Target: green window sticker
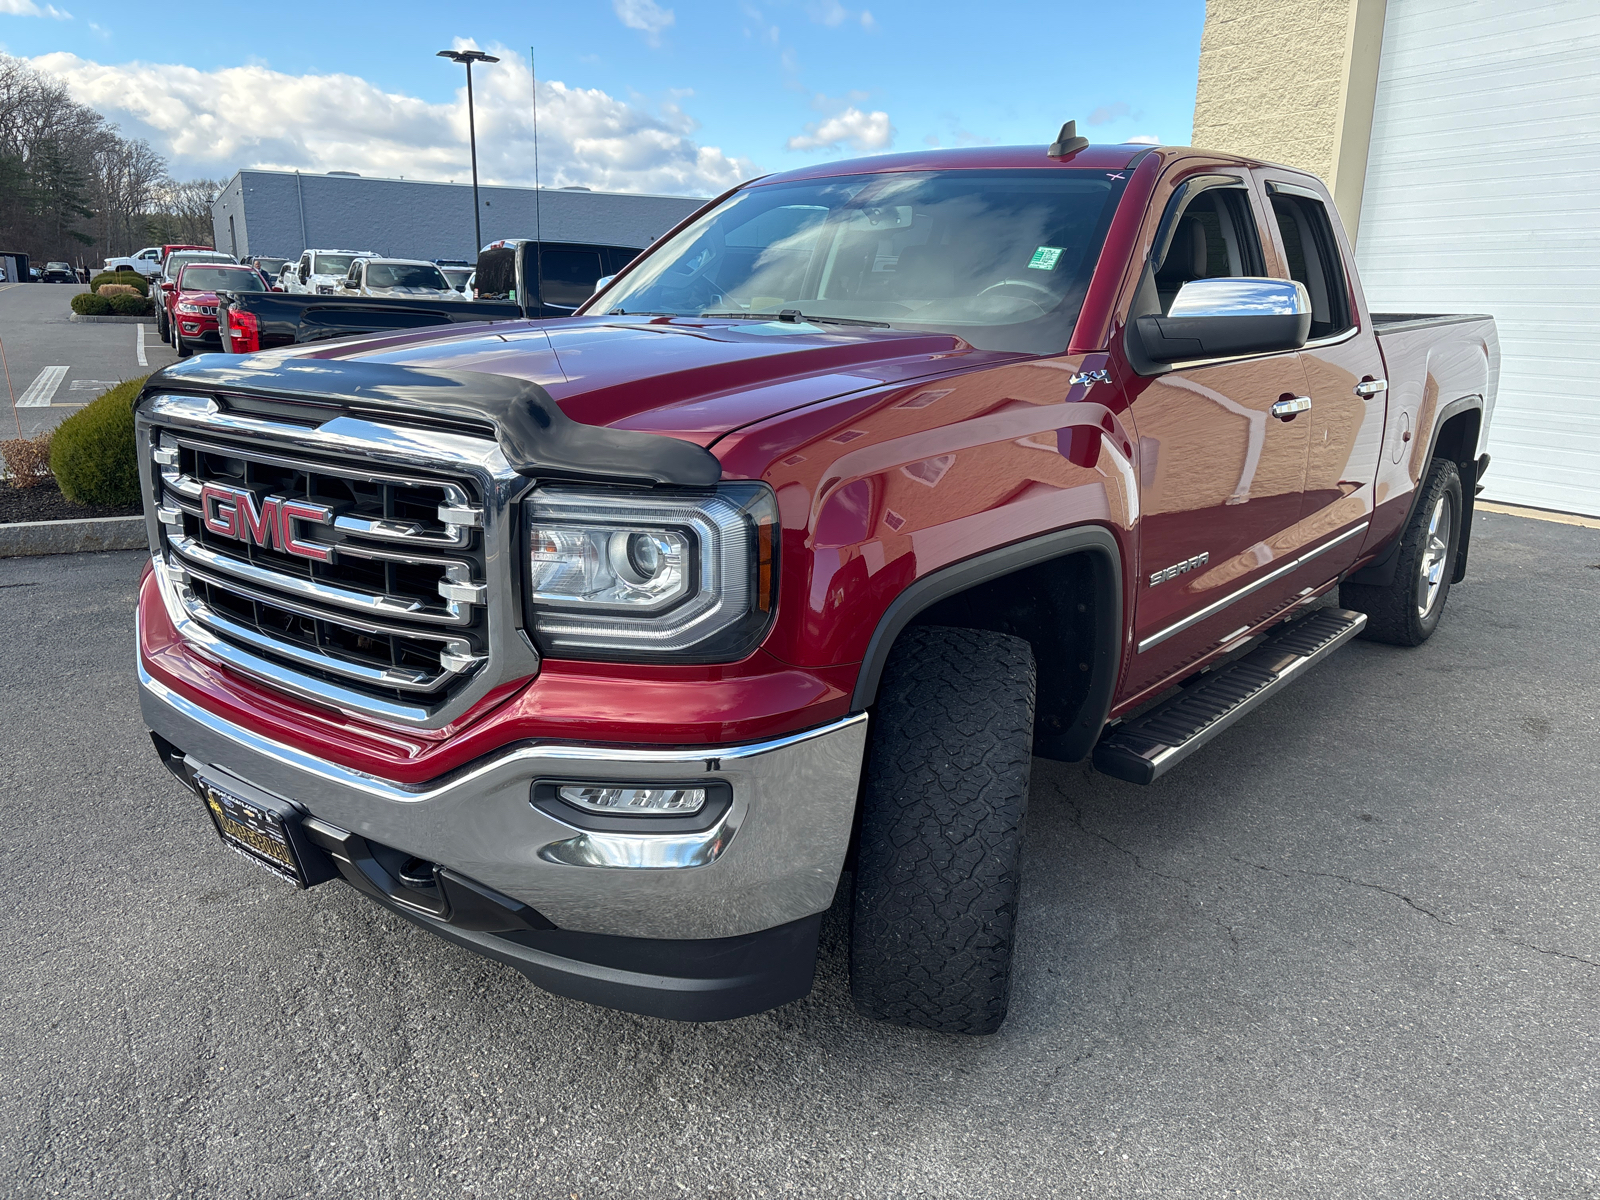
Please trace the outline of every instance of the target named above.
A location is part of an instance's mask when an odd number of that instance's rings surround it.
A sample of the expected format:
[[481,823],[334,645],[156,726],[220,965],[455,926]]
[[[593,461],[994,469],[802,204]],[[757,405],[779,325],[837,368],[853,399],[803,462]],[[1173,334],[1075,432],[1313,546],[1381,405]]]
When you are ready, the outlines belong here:
[[1047,246],[1041,246],[1036,249],[1027,265],[1029,269],[1054,270],[1064,252],[1063,248]]

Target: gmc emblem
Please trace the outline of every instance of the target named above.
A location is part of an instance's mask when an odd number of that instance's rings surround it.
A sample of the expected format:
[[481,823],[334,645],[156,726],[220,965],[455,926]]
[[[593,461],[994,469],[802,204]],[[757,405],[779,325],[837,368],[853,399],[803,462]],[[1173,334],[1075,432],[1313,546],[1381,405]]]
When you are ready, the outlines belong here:
[[323,563],[333,561],[333,547],[322,543],[301,541],[295,534],[295,520],[331,525],[334,512],[328,507],[304,501],[278,497],[268,497],[259,501],[251,491],[206,482],[201,491],[201,512],[204,526],[213,533],[270,549],[275,547],[287,553]]

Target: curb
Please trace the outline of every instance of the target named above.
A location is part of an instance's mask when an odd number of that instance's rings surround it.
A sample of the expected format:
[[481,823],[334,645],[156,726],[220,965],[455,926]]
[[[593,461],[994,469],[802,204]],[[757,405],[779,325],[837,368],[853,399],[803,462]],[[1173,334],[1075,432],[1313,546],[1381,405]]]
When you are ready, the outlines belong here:
[[0,524],[0,557],[30,556],[116,550],[147,549],[149,545],[144,516],[77,519]]
[[153,325],[156,323],[154,315],[85,315],[74,312],[69,314],[68,319],[73,322],[86,323],[141,323]]

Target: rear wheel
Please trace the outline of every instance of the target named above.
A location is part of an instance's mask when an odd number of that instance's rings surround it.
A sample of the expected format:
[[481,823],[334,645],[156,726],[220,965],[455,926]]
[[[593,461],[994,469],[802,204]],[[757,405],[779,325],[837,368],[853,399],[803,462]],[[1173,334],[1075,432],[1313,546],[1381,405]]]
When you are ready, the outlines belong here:
[[1404,646],[1420,645],[1434,632],[1441,618],[1450,589],[1460,536],[1463,506],[1459,470],[1453,461],[1436,457],[1423,483],[1421,496],[1403,533],[1393,582],[1386,586],[1342,584],[1341,604],[1367,614],[1368,623],[1362,635],[1369,640]]
[[1007,1011],[1019,885],[1023,826],[1029,786],[1036,672],[1030,645],[1022,639],[990,631],[925,626],[907,631],[897,641],[886,665],[872,726],[855,881],[850,983],[856,1007],[872,1018],[949,1033],[986,1034],[997,1031]]

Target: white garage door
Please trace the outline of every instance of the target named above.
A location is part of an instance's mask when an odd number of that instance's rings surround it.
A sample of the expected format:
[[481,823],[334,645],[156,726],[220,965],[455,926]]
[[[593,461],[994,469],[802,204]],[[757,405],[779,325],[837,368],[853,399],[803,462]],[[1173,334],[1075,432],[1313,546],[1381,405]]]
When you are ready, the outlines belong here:
[[1374,311],[1485,312],[1497,318],[1504,363],[1489,448],[1493,458],[1484,498],[1600,516],[1600,46],[1600,4],[1592,0],[1388,0],[1357,257],[1369,301]]

